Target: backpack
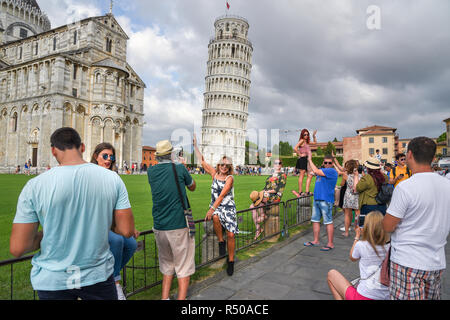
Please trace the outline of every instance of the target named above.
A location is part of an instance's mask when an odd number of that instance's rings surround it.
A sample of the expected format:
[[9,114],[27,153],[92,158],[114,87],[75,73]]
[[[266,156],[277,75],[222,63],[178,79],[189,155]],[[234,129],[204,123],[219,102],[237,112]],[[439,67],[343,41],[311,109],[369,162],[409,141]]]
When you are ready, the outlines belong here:
[[376,202],[380,205],[383,205],[389,203],[392,197],[392,196],[394,189],[393,185],[391,185],[387,183],[383,183],[376,197],[375,198]]
[[[407,177],[411,177],[411,173],[409,167],[406,167],[406,174],[409,176]],[[393,175],[392,179],[395,179],[396,177],[396,167],[395,167],[391,170],[393,171]]]

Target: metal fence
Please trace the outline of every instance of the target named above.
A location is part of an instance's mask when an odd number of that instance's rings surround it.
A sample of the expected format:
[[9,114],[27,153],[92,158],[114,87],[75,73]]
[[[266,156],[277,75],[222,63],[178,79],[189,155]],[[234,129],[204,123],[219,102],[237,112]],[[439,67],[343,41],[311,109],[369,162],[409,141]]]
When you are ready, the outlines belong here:
[[[312,201],[310,195],[300,198],[239,211],[237,213],[239,233],[235,235],[236,252],[246,249],[264,240],[277,236],[284,238],[288,238],[290,229],[309,221],[311,217]],[[158,252],[153,231],[149,230],[141,233],[138,239],[138,248],[133,257],[122,272],[122,282],[127,298],[162,284],[162,275],[159,271]],[[20,258],[0,262],[0,299],[21,300],[36,299],[37,295],[31,287],[29,279],[32,255]],[[195,262],[197,270],[210,265],[225,257],[219,256],[218,241],[214,231],[212,221],[195,220],[196,230],[195,240],[196,244]],[[264,221],[260,224],[262,232],[259,237],[255,238],[256,228],[254,217],[264,214]],[[226,240],[226,232],[223,236]]]

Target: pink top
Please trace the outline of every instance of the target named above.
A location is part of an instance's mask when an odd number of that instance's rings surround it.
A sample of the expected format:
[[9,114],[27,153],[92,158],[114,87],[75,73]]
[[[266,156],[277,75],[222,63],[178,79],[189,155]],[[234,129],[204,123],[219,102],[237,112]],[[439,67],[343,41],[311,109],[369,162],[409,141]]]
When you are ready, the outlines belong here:
[[305,143],[300,147],[299,148],[299,152],[302,154],[307,154],[311,153],[311,150],[309,145],[305,140]]

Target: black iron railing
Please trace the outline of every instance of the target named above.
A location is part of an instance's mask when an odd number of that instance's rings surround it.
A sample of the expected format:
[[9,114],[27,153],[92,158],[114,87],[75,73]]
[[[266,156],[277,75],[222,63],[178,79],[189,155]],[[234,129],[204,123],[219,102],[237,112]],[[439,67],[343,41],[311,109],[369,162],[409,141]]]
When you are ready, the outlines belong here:
[[[310,196],[300,198],[239,211],[237,213],[238,224],[240,232],[235,236],[236,246],[236,252],[246,249],[264,240],[277,236],[284,238],[289,237],[289,230],[310,220],[311,216],[312,200]],[[133,257],[122,272],[122,283],[128,297],[138,294],[162,283],[162,275],[159,271],[158,252],[153,231],[149,230],[141,233],[138,239],[138,248]],[[37,295],[31,287],[29,279],[32,255],[0,262],[0,300],[23,300],[36,299]],[[196,220],[196,252],[195,257],[197,270],[212,264],[225,257],[219,255],[218,242],[214,232],[212,221]],[[253,215],[264,215],[264,220],[261,224],[261,235],[255,238],[256,228]]]

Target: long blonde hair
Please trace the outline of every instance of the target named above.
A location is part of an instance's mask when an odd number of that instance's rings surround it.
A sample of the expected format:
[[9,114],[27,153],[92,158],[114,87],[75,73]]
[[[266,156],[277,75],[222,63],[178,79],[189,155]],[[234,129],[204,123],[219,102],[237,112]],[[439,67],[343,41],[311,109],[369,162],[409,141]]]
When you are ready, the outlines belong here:
[[385,245],[389,238],[388,233],[384,231],[382,222],[384,217],[381,212],[377,211],[371,211],[366,217],[364,223],[364,227],[362,233],[362,241],[368,241],[375,251],[377,256],[381,257],[380,256],[376,249],[377,245],[381,246]]

